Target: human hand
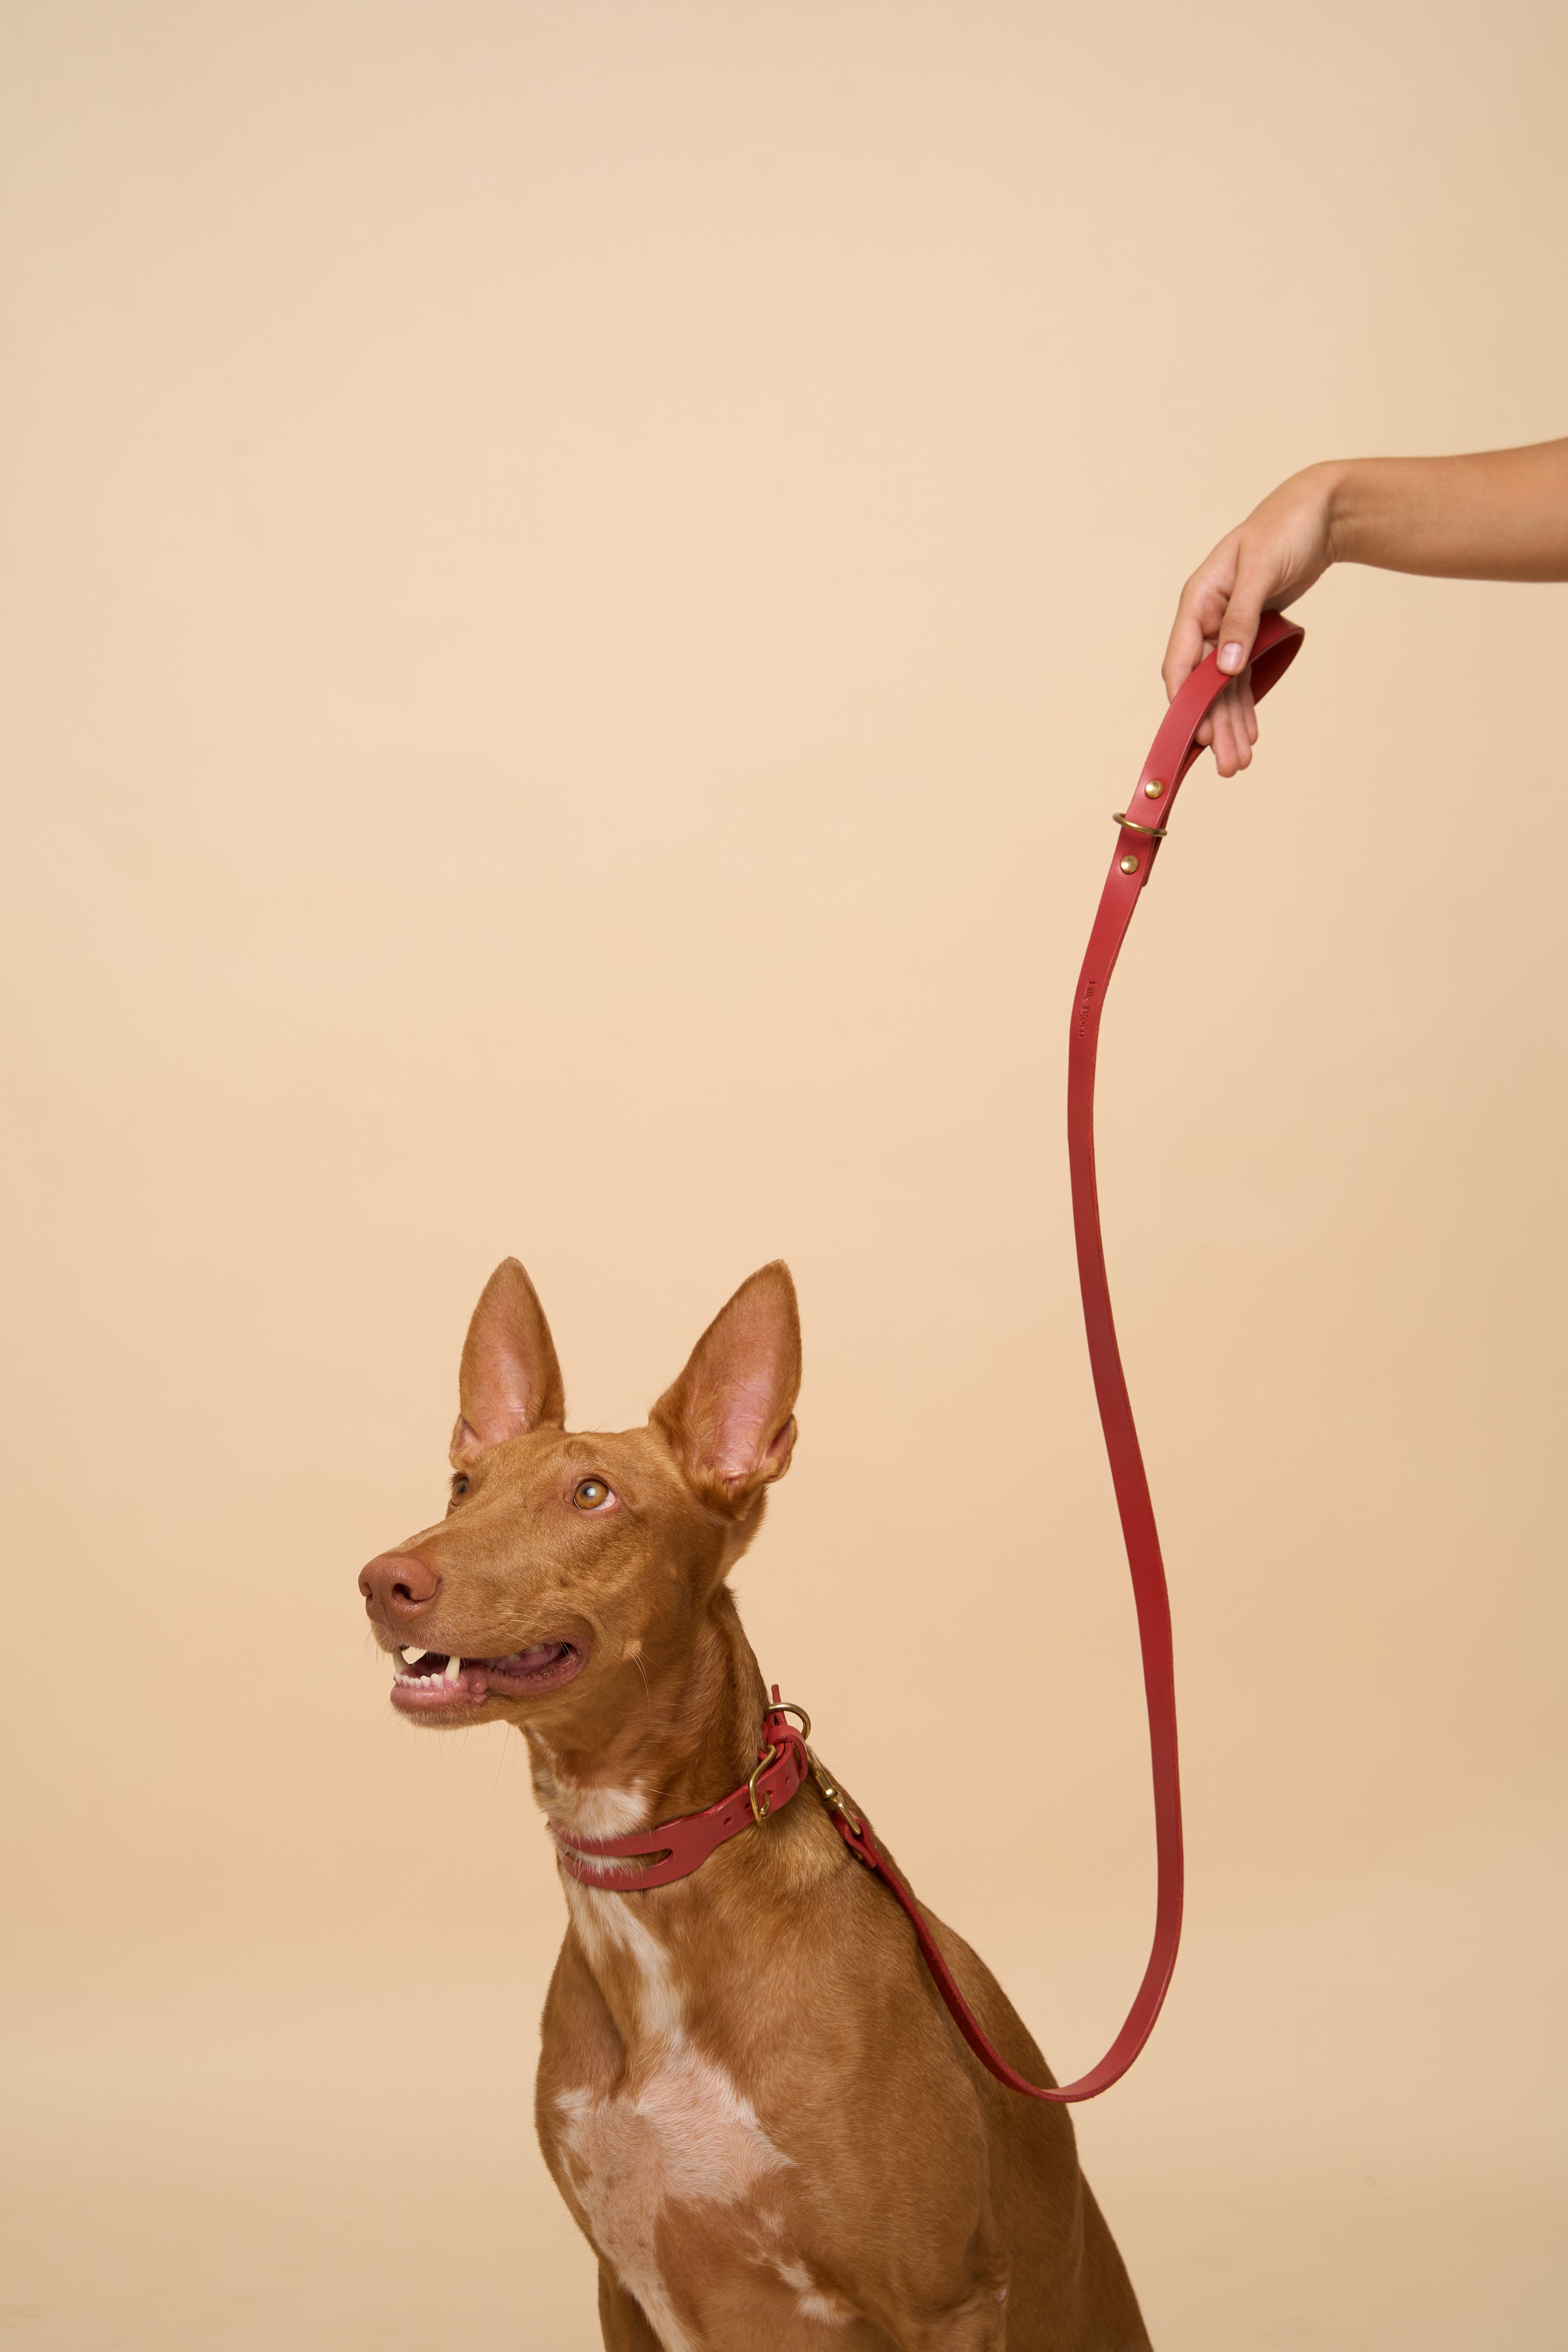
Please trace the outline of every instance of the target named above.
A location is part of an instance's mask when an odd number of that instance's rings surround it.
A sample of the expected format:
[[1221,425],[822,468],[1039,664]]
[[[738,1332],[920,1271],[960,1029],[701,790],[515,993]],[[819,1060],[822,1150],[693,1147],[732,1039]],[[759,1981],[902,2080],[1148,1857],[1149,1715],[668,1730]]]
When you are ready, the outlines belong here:
[[1263,611],[1281,609],[1308,589],[1334,561],[1331,532],[1338,467],[1320,464],[1297,474],[1271,492],[1238,527],[1219,542],[1183,589],[1162,669],[1170,698],[1209,651],[1218,646],[1218,667],[1234,679],[1212,706],[1198,731],[1198,742],[1212,746],[1219,773],[1227,778],[1248,765],[1258,731],[1247,664]]

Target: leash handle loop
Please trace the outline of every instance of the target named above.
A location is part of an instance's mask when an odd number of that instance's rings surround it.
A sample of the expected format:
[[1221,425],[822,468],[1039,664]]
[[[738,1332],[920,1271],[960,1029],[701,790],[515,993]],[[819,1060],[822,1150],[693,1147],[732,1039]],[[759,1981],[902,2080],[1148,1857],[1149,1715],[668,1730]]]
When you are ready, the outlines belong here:
[[[975,2055],[1009,2089],[1039,2100],[1070,2105],[1098,2095],[1127,2072],[1143,2047],[1160,2012],[1174,1967],[1183,1920],[1184,1861],[1170,1603],[1155,1518],[1116,1337],[1103,1250],[1095,1164],[1093,1112],[1098,1040],[1106,992],[1136,905],[1159,855],[1180,784],[1201,752],[1196,732],[1211,705],[1232,681],[1209,655],[1190,676],[1171,703],[1140,776],[1132,806],[1156,814],[1157,825],[1120,821],[1118,839],[1079,977],[1069,1034],[1068,1136],[1077,1251],[1089,1353],[1136,1603],[1150,1736],[1157,1857],[1156,1919],[1149,1961],[1126,2020],[1107,2054],[1068,2086],[1031,2084],[1002,2058],[973,2014],[914,1898],[879,1852],[868,1825],[834,1817],[850,1851],[887,1885],[911,1920],[923,1958],[952,2015]],[[1302,645],[1303,630],[1278,614],[1266,614],[1254,645],[1250,670],[1255,698],[1268,692]]]

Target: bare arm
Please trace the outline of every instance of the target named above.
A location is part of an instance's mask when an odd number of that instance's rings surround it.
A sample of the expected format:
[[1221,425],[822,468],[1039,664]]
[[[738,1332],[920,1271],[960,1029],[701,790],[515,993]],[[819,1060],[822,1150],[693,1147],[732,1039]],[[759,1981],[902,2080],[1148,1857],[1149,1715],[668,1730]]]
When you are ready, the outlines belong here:
[[1287,479],[1215,547],[1182,591],[1163,670],[1168,694],[1173,695],[1210,647],[1219,646],[1219,667],[1237,675],[1201,730],[1225,776],[1248,765],[1258,730],[1247,666],[1261,614],[1291,604],[1334,562],[1352,562],[1427,575],[1529,582],[1568,581],[1568,438],[1515,449],[1436,458],[1382,458],[1321,462]]

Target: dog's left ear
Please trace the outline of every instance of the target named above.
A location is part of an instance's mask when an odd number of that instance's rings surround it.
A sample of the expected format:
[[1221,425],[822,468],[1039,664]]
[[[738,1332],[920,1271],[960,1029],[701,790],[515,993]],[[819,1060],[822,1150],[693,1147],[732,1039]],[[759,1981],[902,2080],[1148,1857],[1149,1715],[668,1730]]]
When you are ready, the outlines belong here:
[[740,1517],[749,1509],[763,1488],[788,1470],[796,1432],[793,1412],[801,1378],[801,1339],[796,1296],[791,1276],[782,1261],[775,1261],[750,1276],[703,1334],[682,1373],[653,1407],[649,1423],[667,1442],[691,1484],[726,1517]]

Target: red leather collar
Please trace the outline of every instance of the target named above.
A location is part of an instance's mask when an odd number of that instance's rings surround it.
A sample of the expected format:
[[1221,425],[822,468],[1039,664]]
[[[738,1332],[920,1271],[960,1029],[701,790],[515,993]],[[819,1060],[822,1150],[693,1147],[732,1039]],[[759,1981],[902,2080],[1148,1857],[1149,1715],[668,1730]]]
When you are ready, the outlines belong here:
[[[619,1892],[632,1892],[659,1886],[693,1874],[720,1845],[781,1810],[795,1795],[809,1769],[805,1738],[789,1723],[776,1685],[772,1691],[773,1705],[765,1717],[758,1766],[747,1780],[712,1806],[647,1829],[608,1839],[567,1838],[552,1827],[562,1865],[583,1885]],[[595,1870],[595,1863],[642,1859],[643,1867]]]

